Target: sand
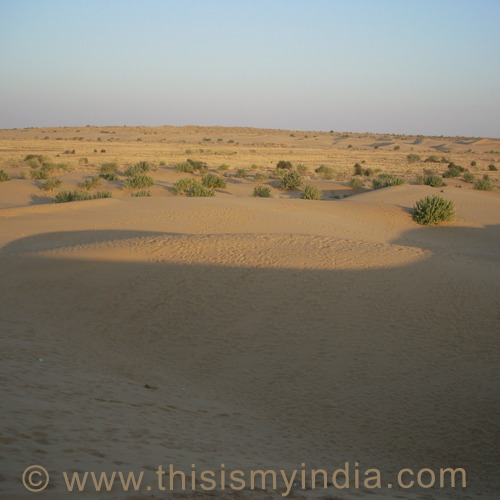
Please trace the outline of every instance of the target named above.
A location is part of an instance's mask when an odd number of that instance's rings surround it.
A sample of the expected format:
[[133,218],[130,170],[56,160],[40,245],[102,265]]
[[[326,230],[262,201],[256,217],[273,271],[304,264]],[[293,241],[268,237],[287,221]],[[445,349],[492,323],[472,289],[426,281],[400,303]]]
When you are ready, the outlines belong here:
[[[311,172],[311,178],[328,198],[324,201],[298,200],[298,192],[282,192],[269,180],[274,198],[250,198],[255,181],[228,176],[228,187],[213,198],[175,197],[168,188],[180,175],[168,164],[152,173],[157,181],[151,198],[132,198],[120,188],[122,180],[110,184],[115,198],[62,204],[47,203],[55,193],[42,194],[35,180],[21,179],[0,183],[0,285],[1,369],[0,499],[23,499],[33,495],[24,489],[20,478],[28,465],[42,465],[50,474],[49,486],[36,498],[178,498],[183,497],[282,498],[280,492],[253,490],[202,492],[161,492],[155,487],[157,466],[173,464],[177,470],[235,470],[321,468],[330,471],[357,463],[362,474],[373,467],[382,471],[382,489],[293,487],[290,497],[346,499],[497,498],[500,490],[500,362],[499,309],[500,193],[478,191],[453,178],[442,195],[456,203],[457,219],[436,227],[420,227],[410,219],[415,200],[440,191],[412,183],[373,191],[366,188],[352,192],[345,179],[325,180]],[[144,483],[153,487],[125,494],[117,481],[112,491],[68,493],[61,472],[144,471]],[[467,473],[467,488],[399,488],[395,480],[400,469],[464,468]],[[317,149],[312,145],[299,150],[307,164],[354,162],[348,149]],[[164,156],[176,162],[179,144],[133,144],[123,146],[120,165],[128,163],[127,148],[142,148],[146,160],[152,147],[164,148]],[[424,165],[408,165],[402,152],[390,150],[385,171],[421,171]],[[22,138],[10,137],[0,144],[19,160],[31,151]],[[70,187],[98,168],[78,168],[59,176]],[[487,154],[462,152],[453,159],[476,158],[480,170],[493,160]],[[379,149],[357,150],[369,165],[377,165]],[[241,140],[253,131],[235,129],[217,134]],[[29,138],[42,154],[57,141]],[[264,131],[276,142],[295,139],[282,131]],[[187,141],[196,128],[178,134]],[[345,198],[332,198],[330,193],[355,194]],[[496,141],[480,139],[489,150]],[[438,139],[424,138],[425,147]],[[7,166],[15,174],[22,166]],[[268,158],[259,151],[260,164]]]

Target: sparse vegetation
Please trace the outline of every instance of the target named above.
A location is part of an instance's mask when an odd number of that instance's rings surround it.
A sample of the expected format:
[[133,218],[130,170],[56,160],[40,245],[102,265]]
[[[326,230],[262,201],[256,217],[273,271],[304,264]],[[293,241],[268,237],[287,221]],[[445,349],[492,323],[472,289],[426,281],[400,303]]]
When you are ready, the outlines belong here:
[[282,160],[278,162],[276,166],[277,169],[284,169],[289,170],[293,168],[293,166],[291,162],[290,161],[286,161]]
[[99,175],[104,174],[116,172],[118,169],[118,165],[114,162],[110,162],[108,163],[103,163],[100,168]]
[[195,197],[211,197],[215,196],[215,192],[210,188],[203,186],[199,180],[192,178],[185,178],[180,180],[173,184],[172,190],[174,194],[179,195]]
[[11,180],[11,176],[7,174],[4,170],[0,170],[0,182],[3,182]]
[[392,174],[379,174],[378,178],[372,179],[373,189],[379,189],[394,186],[398,186],[403,184],[407,181],[403,178],[398,177]]
[[284,176],[279,179],[279,184],[282,189],[292,190],[297,189],[302,185],[303,181],[302,177],[299,172],[293,171],[288,171]]
[[49,178],[49,174],[50,173],[45,170],[41,169],[37,170],[31,170],[29,173],[31,179],[38,180],[44,180]]
[[443,221],[450,221],[454,219],[455,215],[455,207],[452,201],[447,200],[438,195],[433,196],[428,196],[425,198],[418,201],[414,207],[413,220],[419,224],[424,225],[430,225],[437,224]]
[[54,203],[61,203],[77,201],[93,200],[97,199],[106,198],[111,198],[112,196],[111,192],[105,191],[97,192],[93,194],[86,192],[78,190],[72,191],[62,191],[58,193],[54,199]]
[[226,188],[226,183],[225,179],[215,174],[210,173],[206,175],[201,179],[201,184],[206,187],[213,189],[222,189]]
[[83,189],[89,190],[95,188],[101,184],[101,179],[99,175],[96,175],[89,179],[87,179],[82,182],[78,184],[78,188]]
[[261,181],[266,180],[270,177],[266,174],[262,173],[256,173],[254,176],[254,180],[257,181]]
[[124,171],[124,175],[127,177],[132,177],[139,176],[151,170],[151,166],[148,162],[144,161],[138,163],[133,166],[129,167]]
[[440,161],[438,157],[434,155],[432,155],[430,156],[423,161],[426,162],[439,163]]
[[112,181],[116,181],[119,179],[117,173],[115,172],[112,172],[108,173],[103,173],[99,174],[100,177],[105,180]]
[[154,181],[152,177],[145,175],[135,175],[137,176],[126,178],[124,185],[124,189],[128,190],[129,189],[140,189],[148,187],[154,185]]
[[321,166],[315,169],[315,173],[317,173],[321,175],[324,179],[329,180],[333,179],[335,176],[335,171],[332,167],[324,166],[326,165],[321,165]]
[[495,166],[497,165],[491,164],[489,165],[488,166],[488,170],[491,171],[498,171],[498,168]]
[[473,189],[478,190],[489,191],[493,191],[495,187],[494,185],[487,174],[482,177],[483,178],[475,182]]
[[306,165],[302,164],[298,164],[300,165],[297,165],[296,170],[302,175],[306,174],[307,173],[309,169]]
[[358,176],[363,176],[364,173],[363,168],[359,163],[356,163],[353,168],[354,170],[354,171],[353,175]]
[[56,188],[60,187],[62,183],[63,182],[59,179],[55,178],[51,178],[41,184],[41,189],[45,191],[52,191]]
[[222,164],[216,169],[220,171],[225,171],[229,170],[230,166],[226,164]]
[[442,177],[435,175],[426,175],[422,176],[418,176],[416,181],[420,184],[424,184],[433,187],[442,187],[447,185],[443,182],[443,181]]
[[475,178],[475,175],[469,172],[465,172],[463,176],[463,180],[468,183],[470,183],[474,182]]
[[412,153],[410,153],[407,157],[408,162],[412,163],[417,162],[421,160],[421,158],[418,154]]
[[237,169],[236,173],[236,177],[241,178],[245,178],[247,175],[247,171],[244,169]]
[[152,195],[150,190],[140,190],[142,191],[132,192],[131,195],[133,197],[151,197]]
[[348,185],[348,186],[354,189],[358,189],[362,187],[363,185],[363,180],[358,177],[353,177],[349,180]]
[[271,189],[268,187],[261,184],[260,184],[256,186],[255,185],[252,196],[255,197],[271,197]]
[[305,187],[301,193],[300,197],[301,199],[316,200],[322,200],[323,196],[321,190],[316,186],[310,185],[305,186]]

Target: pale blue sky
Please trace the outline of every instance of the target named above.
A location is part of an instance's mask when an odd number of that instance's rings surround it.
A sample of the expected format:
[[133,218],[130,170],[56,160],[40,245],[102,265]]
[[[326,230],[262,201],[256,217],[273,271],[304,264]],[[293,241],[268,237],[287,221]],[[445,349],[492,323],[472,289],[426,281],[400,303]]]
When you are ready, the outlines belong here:
[[313,130],[500,137],[500,0],[348,0],[283,0],[251,1],[220,0],[144,1],[110,0],[0,0],[0,127],[112,125],[218,125]]

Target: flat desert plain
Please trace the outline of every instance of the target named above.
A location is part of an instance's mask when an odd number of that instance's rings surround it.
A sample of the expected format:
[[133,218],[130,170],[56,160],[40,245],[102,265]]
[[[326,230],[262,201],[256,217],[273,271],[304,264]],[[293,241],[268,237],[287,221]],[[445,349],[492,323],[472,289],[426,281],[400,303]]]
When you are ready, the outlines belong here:
[[[210,127],[164,127],[65,127],[0,131],[0,167],[10,179],[0,183],[0,302],[1,362],[0,499],[109,499],[184,498],[265,499],[284,498],[283,480],[274,491],[268,475],[265,490],[250,487],[250,470],[299,472],[287,495],[297,499],[499,499],[500,484],[500,174],[500,140]],[[210,198],[175,195],[172,188],[181,178],[201,179],[200,171],[180,172],[174,168],[188,159],[202,163],[203,170],[222,176],[227,185]],[[437,193],[456,205],[456,219],[436,226],[420,226],[411,219],[415,201]],[[492,191],[478,190],[462,176],[444,179],[447,186],[434,187],[416,182],[426,169],[442,177],[451,161],[479,179],[488,174],[495,187]],[[125,169],[148,161],[151,197],[130,196],[138,190],[125,189]],[[31,465],[42,466],[51,477],[45,490],[33,494],[23,486],[23,472]],[[288,161],[303,175],[303,187],[296,190],[280,190],[277,162]],[[110,192],[111,198],[53,204],[58,191],[73,191],[89,180],[87,193]],[[193,463],[197,472],[215,471],[216,489],[189,488]],[[247,476],[244,489],[221,488],[220,476],[240,469]],[[464,468],[466,488],[457,474],[457,486],[439,487],[439,470]],[[140,490],[124,492],[117,474],[144,473]],[[111,491],[96,491],[89,472],[116,474]],[[186,491],[169,489],[169,465],[189,476]],[[63,473],[90,475],[82,492],[68,492]],[[405,184],[372,190],[372,180],[382,173],[405,178]],[[335,488],[331,475],[349,464],[350,488]],[[116,180],[91,180],[107,162],[117,164]],[[48,191],[42,190],[42,162],[61,185]],[[369,468],[381,471],[381,488],[363,484]],[[324,200],[300,199],[304,185],[317,186]],[[328,485],[311,483],[310,469],[327,470]],[[363,171],[359,187],[349,187],[356,162]],[[270,188],[270,198],[251,197],[258,183]],[[403,481],[416,483],[407,489],[397,484],[398,471],[407,468]],[[156,471],[161,464],[166,471],[160,491]],[[417,473],[426,468],[420,480],[431,487],[417,485]],[[306,469],[306,482],[298,477]]]

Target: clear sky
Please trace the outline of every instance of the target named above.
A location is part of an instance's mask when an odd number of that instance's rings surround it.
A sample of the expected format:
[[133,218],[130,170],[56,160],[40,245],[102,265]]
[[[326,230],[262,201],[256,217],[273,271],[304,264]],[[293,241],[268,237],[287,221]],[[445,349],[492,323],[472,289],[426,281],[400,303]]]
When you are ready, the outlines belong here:
[[0,0],[0,127],[112,125],[217,125],[312,130],[500,137],[500,0],[262,0],[141,0]]

